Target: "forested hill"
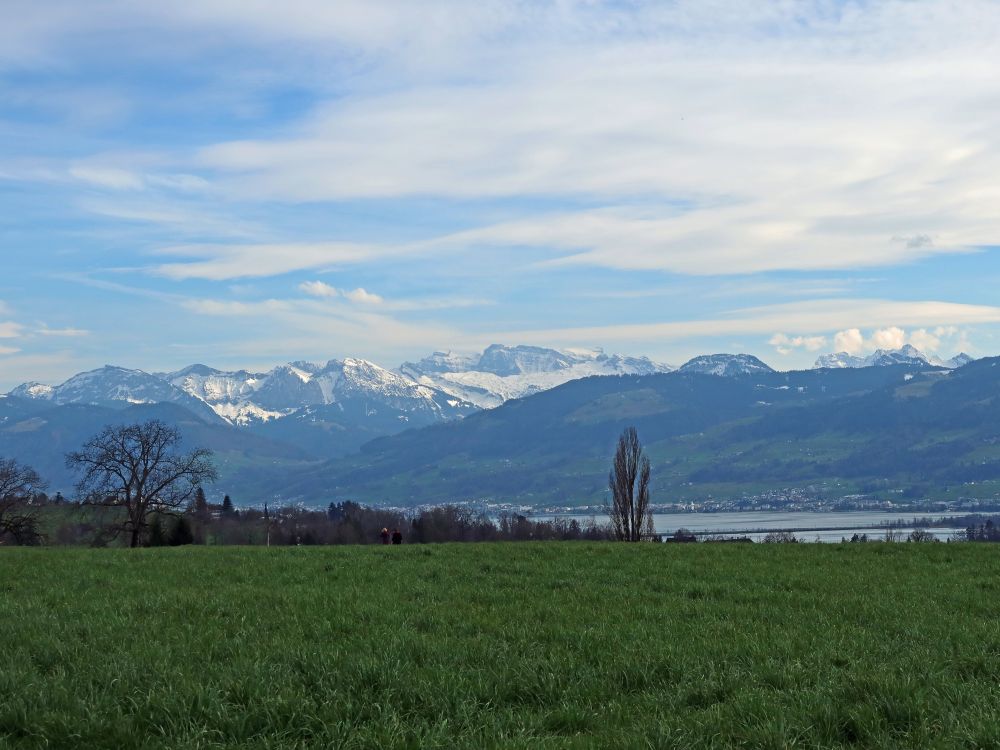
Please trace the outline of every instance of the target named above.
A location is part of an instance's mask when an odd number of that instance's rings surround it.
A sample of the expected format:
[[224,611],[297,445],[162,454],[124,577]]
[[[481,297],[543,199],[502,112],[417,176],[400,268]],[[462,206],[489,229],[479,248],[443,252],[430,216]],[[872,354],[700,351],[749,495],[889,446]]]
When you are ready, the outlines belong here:
[[487,497],[533,503],[587,504],[602,500],[609,457],[622,426],[636,425],[654,460],[654,489],[661,501],[710,495],[735,497],[781,488],[819,485],[831,494],[880,489],[915,497],[973,486],[982,493],[982,482],[1000,478],[999,359],[980,360],[953,371],[908,365],[879,368],[766,373],[730,378],[685,373],[581,380],[462,420],[370,442],[358,456],[332,461],[299,473],[279,489],[290,497],[351,497],[369,502],[424,503]]

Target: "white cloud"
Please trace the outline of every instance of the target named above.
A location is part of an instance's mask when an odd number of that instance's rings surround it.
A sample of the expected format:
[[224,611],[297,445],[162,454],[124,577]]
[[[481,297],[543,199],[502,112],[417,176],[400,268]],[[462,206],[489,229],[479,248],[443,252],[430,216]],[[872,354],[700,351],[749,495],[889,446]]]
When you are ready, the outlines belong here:
[[168,173],[161,174],[148,174],[143,177],[147,185],[185,192],[194,192],[207,190],[210,186],[210,183],[202,177],[196,175],[179,173],[174,174]]
[[[925,354],[935,354],[945,347],[956,352],[970,347],[966,331],[953,325],[940,325],[916,328],[908,332],[898,326],[888,326],[874,330],[866,338],[858,327],[837,332],[833,339],[833,351],[858,355],[879,349],[896,350],[909,343]],[[987,312],[982,318],[983,322],[990,322],[990,316]],[[968,322],[975,322],[969,318]]]
[[[582,198],[595,209],[513,219],[430,240],[424,250],[536,246],[554,263],[696,274],[747,273],[778,269],[833,269],[896,264],[938,253],[968,251],[999,242],[1000,101],[989,95],[1000,71],[991,30],[1000,22],[1000,6],[978,0],[867,4],[833,11],[827,2],[521,3],[513,0],[343,1],[293,0],[279,7],[260,1],[207,0],[182,9],[104,0],[99,14],[62,2],[45,14],[19,2],[11,40],[61,55],[63,37],[114,34],[132,22],[166,47],[179,37],[191,42],[172,53],[198,55],[200,33],[262,51],[280,50],[286,77],[300,61],[287,53],[289,38],[303,46],[313,68],[316,54],[337,73],[349,49],[369,75],[267,138],[210,143],[192,153],[104,155],[73,164],[73,175],[91,184],[130,191],[147,186],[218,191],[212,195],[292,202],[409,196]],[[327,243],[326,247],[290,242],[251,248],[218,249],[197,259],[160,265],[154,271],[172,278],[240,278],[314,269],[415,249]],[[184,212],[160,206],[119,208],[119,217],[185,226]]]
[[370,304],[374,305],[383,303],[383,298],[376,294],[367,292],[364,288],[358,288],[351,291],[344,292],[344,296],[353,302],[364,304]]
[[371,245],[333,242],[316,244],[300,243],[244,245],[188,245],[159,250],[158,255],[185,256],[199,260],[159,264],[150,269],[152,273],[176,280],[193,279],[226,280],[242,278],[274,276],[294,271],[309,270],[350,263],[358,263],[392,253],[393,248],[381,248]]
[[848,352],[855,335],[865,341],[859,329],[886,329],[896,323],[926,326],[1000,322],[1000,307],[932,301],[914,301],[904,302],[889,300],[840,298],[787,303],[734,310],[724,316],[713,318],[662,322],[553,329],[535,329],[495,332],[486,338],[535,344],[583,346],[612,342],[634,342],[640,346],[653,339],[672,341],[710,336],[764,334],[783,329],[790,335],[814,336],[816,331],[840,331],[834,338],[834,346]]
[[34,332],[42,336],[53,337],[75,338],[89,336],[91,331],[75,328],[70,328],[54,329],[46,326],[43,326]]
[[24,326],[18,323],[11,321],[7,321],[5,322],[0,322],[0,338],[17,338],[21,336],[24,330]]
[[13,347],[0,346],[0,355],[9,355],[17,353],[21,350]]
[[331,298],[341,295],[352,302],[364,304],[381,304],[385,301],[381,296],[367,291],[363,288],[357,288],[353,290],[339,290],[321,281],[310,281],[299,284],[299,289],[312,296],[323,298]]
[[925,329],[921,328],[913,331],[909,335],[909,343],[921,351],[929,354],[937,352],[941,345],[941,338],[933,333],[929,332]]
[[776,333],[771,338],[768,343],[773,346],[780,354],[785,355],[792,353],[796,349],[804,349],[810,352],[817,351],[825,346],[827,340],[825,336],[800,336],[790,337],[782,333]]
[[875,348],[880,349],[894,350],[902,347],[906,342],[906,332],[897,326],[891,326],[872,332],[871,341]]
[[856,356],[865,350],[865,341],[861,331],[857,328],[850,328],[850,329],[839,331],[834,335],[834,350],[838,352],[845,352]]
[[337,297],[339,293],[337,289],[321,281],[308,281],[300,284],[298,289],[311,296],[326,298]]
[[[207,235],[218,238],[234,237],[244,239],[262,234],[265,230],[261,225],[222,211],[218,212],[193,208],[189,205],[148,197],[134,198],[126,193],[112,199],[90,199],[80,200],[79,207],[98,216],[143,224],[157,225],[169,229],[172,236]],[[168,248],[163,252],[168,253],[179,248]]]
[[198,192],[207,190],[211,184],[204,178],[197,175],[182,173],[139,172],[135,170],[150,158],[142,155],[118,155],[115,160],[125,162],[130,167],[124,167],[97,162],[76,164],[69,169],[69,175],[74,179],[101,188],[118,191],[138,191],[150,188],[160,188],[171,191],[186,192]]
[[273,299],[256,302],[246,302],[227,300],[201,299],[186,299],[179,302],[181,306],[197,314],[221,316],[250,317],[289,311],[294,308],[291,303]]
[[242,351],[260,356],[261,352],[284,352],[297,357],[316,349],[317,340],[336,340],[341,356],[355,356],[370,357],[379,352],[384,353],[433,347],[436,342],[462,341],[465,337],[461,331],[449,326],[427,322],[413,323],[387,315],[370,312],[360,306],[340,304],[327,299],[305,300],[267,300],[251,302],[205,299],[186,299],[178,302],[182,307],[198,314],[254,320],[252,340],[244,342],[228,342],[227,353],[231,356]]
[[100,187],[118,190],[141,190],[144,186],[144,182],[141,176],[125,169],[109,167],[83,166],[78,166],[70,169],[70,175],[76,179]]
[[[464,233],[453,240],[497,246],[528,245],[556,249],[568,263],[711,274],[721,266],[734,273],[784,268],[848,268],[899,263],[936,253],[973,249],[1000,238],[995,175],[1000,166],[1000,103],[982,99],[1000,71],[995,55],[980,55],[989,37],[964,23],[1000,21],[1000,10],[972,2],[958,12],[944,3],[874,6],[830,16],[824,4],[780,5],[756,13],[725,2],[726,11],[682,2],[670,10],[641,5],[631,14],[603,4],[562,6],[564,28],[543,15],[531,39],[504,37],[503,47],[486,46],[481,56],[507,64],[471,66],[482,78],[453,85],[432,81],[362,96],[339,97],[304,120],[291,134],[272,139],[219,143],[200,152],[200,165],[214,172],[221,189],[243,197],[298,201],[433,195],[452,197],[579,195],[606,208],[514,221]],[[935,42],[932,64],[923,45]],[[633,196],[653,197],[637,207]]]
[[[989,96],[1000,69],[991,31],[1000,23],[1000,6],[977,0],[867,4],[833,11],[827,2],[553,3],[355,0],[335,4],[298,0],[276,6],[260,1],[208,0],[183,8],[98,0],[99,11],[66,2],[47,3],[46,12],[16,0],[0,39],[27,59],[72,54],[74,40],[88,38],[140,53],[150,42],[178,57],[202,55],[201,34],[244,49],[282,52],[275,80],[324,66],[314,85],[342,71],[347,50],[359,56],[358,85],[343,90],[266,139],[220,141],[186,153],[98,155],[67,167],[76,180],[125,192],[147,187],[209,191],[212,195],[294,202],[407,196],[583,198],[597,209],[510,220],[431,240],[436,248],[530,245],[557,256],[552,262],[702,274],[890,265],[940,253],[972,250],[999,242],[1000,100]],[[325,251],[289,242],[283,263],[245,263],[267,251],[235,250],[155,268],[170,278],[236,278],[319,268],[325,263],[356,262],[398,249],[330,243]],[[135,204],[117,208],[118,218],[157,221],[182,229],[190,210]],[[203,217],[196,230],[226,233],[226,216],[211,224]],[[303,47],[305,60],[287,53],[290,38]],[[114,217],[114,205],[91,203],[89,207]]]

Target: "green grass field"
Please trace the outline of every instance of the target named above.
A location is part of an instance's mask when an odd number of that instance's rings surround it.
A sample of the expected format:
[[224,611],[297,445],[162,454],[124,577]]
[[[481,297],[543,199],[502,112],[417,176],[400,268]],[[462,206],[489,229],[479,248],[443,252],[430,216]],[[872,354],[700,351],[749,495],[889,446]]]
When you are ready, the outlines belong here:
[[173,548],[148,550],[0,549],[0,747],[758,747],[995,747],[1000,745],[1000,558],[992,545],[645,545],[525,544],[310,548]]

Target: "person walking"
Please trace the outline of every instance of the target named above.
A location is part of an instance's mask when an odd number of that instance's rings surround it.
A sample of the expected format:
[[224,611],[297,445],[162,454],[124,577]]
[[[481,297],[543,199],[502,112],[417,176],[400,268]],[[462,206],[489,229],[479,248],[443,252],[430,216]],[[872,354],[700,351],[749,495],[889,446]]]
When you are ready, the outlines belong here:
[[398,528],[393,530],[392,535],[392,544],[396,545],[400,545],[402,542],[402,535]]
[[381,540],[384,545],[388,545],[390,542],[390,533],[387,528],[384,527],[380,533]]

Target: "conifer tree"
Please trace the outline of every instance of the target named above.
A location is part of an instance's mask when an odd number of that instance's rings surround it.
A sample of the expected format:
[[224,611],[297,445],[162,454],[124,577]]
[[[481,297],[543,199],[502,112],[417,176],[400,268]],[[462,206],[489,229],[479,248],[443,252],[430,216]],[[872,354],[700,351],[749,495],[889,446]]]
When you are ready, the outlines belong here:
[[176,519],[175,524],[171,532],[169,540],[170,546],[178,546],[189,545],[194,542],[193,534],[190,523],[186,517],[181,516]]
[[148,545],[152,547],[165,546],[168,542],[165,534],[160,516],[155,515],[149,526],[149,534]]

